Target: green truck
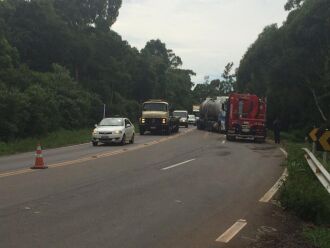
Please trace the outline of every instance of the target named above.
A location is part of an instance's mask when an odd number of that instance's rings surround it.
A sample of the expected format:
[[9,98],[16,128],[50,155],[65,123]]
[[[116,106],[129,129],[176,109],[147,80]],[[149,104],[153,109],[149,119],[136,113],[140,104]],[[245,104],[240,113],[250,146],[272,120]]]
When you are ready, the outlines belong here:
[[141,117],[139,121],[140,134],[143,135],[146,131],[150,131],[152,133],[162,133],[168,135],[175,133],[179,131],[179,118],[174,116],[170,113],[169,104],[168,102],[161,100],[150,100],[143,103],[142,108],[142,113]]

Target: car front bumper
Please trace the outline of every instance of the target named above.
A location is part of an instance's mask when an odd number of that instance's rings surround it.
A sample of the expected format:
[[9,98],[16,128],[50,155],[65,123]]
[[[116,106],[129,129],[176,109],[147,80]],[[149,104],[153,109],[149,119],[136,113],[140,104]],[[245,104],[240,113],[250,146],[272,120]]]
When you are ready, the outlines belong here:
[[120,143],[122,140],[123,134],[109,134],[105,135],[95,134],[97,135],[93,135],[92,140],[93,142],[110,143]]

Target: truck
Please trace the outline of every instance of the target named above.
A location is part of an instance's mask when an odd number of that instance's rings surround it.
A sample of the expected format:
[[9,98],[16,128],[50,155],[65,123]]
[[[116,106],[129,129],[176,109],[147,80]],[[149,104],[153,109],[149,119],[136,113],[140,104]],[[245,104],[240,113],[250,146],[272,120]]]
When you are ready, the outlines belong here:
[[198,119],[200,115],[200,105],[193,105],[192,108],[193,116],[194,114],[197,119]]
[[227,133],[226,138],[231,141],[237,139],[243,139],[255,141],[260,142],[264,142],[266,138],[266,117],[267,105],[266,98],[259,98],[257,95],[232,93],[229,97],[226,108],[227,115],[226,122],[226,127]]
[[174,132],[179,132],[179,118],[172,115],[169,108],[169,103],[163,100],[154,99],[156,100],[151,99],[147,101],[142,104],[142,113],[141,117],[139,121],[140,134],[143,135],[147,130],[153,133],[160,132],[169,135]]
[[197,127],[199,130],[203,130],[221,132],[225,132],[226,125],[225,124],[226,118],[226,114],[225,107],[228,97],[226,96],[218,96],[216,99],[208,98],[200,104],[199,118],[197,121]]

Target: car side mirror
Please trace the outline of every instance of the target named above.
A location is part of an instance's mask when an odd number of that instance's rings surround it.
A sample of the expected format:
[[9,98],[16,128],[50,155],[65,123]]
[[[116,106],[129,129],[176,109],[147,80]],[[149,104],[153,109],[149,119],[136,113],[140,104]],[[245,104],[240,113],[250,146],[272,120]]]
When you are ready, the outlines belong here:
[[94,125],[96,129],[98,126],[97,124]]

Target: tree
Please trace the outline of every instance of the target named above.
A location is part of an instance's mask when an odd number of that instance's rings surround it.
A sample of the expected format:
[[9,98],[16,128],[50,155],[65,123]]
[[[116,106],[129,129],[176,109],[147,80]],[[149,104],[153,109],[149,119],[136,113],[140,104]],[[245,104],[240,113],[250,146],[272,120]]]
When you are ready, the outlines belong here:
[[172,105],[180,108],[189,109],[193,105],[191,76],[195,74],[190,70],[181,70],[182,60],[172,49],[167,49],[166,44],[159,40],[152,40],[146,43],[145,48],[140,51],[130,46],[127,42],[122,40],[121,36],[109,28],[116,18],[121,4],[120,0],[84,0],[80,1],[74,0],[69,1],[59,0],[2,0],[0,4],[0,116],[6,116],[11,113],[7,121],[0,117],[0,139],[6,141],[20,137],[39,136],[61,128],[69,129],[87,127],[99,121],[102,116],[103,103],[107,105],[111,115],[129,116],[135,121],[139,115],[140,103],[149,98],[163,98],[169,100]]
[[108,28],[112,26],[115,22],[119,13],[119,10],[122,4],[122,0],[54,0],[54,5],[60,15],[62,15],[66,21],[70,26],[83,28],[95,26],[95,27]]
[[296,8],[290,12],[286,21],[282,27],[278,28],[276,24],[267,26],[248,50],[241,61],[237,74],[237,86],[240,91],[247,91],[262,96],[267,96],[268,100],[268,114],[269,122],[277,116],[281,117],[283,128],[305,128],[312,125],[318,125],[330,118],[330,96],[329,92],[330,86],[330,41],[330,2],[326,0],[307,0],[303,1],[288,1],[287,5]]
[[289,10],[300,8],[304,0],[288,0],[284,7],[286,11],[291,11]]
[[226,65],[223,73],[222,74],[223,81],[220,81],[219,87],[219,91],[220,95],[227,95],[232,92],[233,92],[236,75],[232,73],[232,69],[235,63],[231,62]]

